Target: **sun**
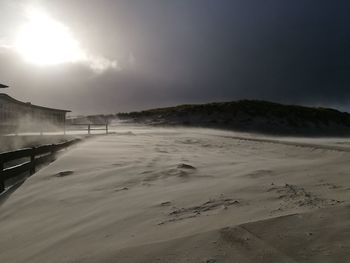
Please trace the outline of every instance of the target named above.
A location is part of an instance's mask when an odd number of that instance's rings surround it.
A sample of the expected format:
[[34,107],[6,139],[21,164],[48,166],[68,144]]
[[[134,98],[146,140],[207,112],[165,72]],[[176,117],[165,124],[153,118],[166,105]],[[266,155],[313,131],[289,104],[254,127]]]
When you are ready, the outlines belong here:
[[21,27],[18,33],[15,43],[15,50],[29,63],[30,63],[42,66],[49,65],[53,65],[72,62],[73,63],[84,59],[84,53],[80,47],[79,42],[74,37],[72,33],[68,27],[52,18],[42,11],[34,9],[27,10],[28,22]]

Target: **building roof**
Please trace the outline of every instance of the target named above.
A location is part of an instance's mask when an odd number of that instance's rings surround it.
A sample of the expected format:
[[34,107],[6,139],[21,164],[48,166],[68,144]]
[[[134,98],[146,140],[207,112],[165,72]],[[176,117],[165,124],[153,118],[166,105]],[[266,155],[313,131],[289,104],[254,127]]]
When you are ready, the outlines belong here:
[[8,88],[10,86],[4,85],[0,83],[0,88]]
[[19,101],[13,98],[6,94],[2,93],[0,93],[0,98],[3,98],[14,103],[23,105],[28,107],[28,106],[32,108],[46,110],[56,111],[63,112],[72,112],[69,110],[65,110],[52,108],[40,106],[31,104],[32,103]]

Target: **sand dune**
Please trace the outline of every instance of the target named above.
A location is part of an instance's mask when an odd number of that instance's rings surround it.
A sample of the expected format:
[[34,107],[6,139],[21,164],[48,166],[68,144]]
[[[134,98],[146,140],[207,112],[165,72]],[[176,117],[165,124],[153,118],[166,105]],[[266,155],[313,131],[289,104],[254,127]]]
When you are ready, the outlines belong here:
[[98,137],[80,144],[65,153],[55,162],[43,169],[24,183],[0,208],[0,262],[340,262],[350,254],[348,248],[349,215],[350,185],[347,166],[349,155],[348,141],[344,139],[317,139],[305,141],[301,139],[281,138],[277,140],[214,130],[135,127],[118,127],[116,134]]
[[[107,257],[121,259],[125,262],[246,262],[345,262],[349,254],[348,250],[350,243],[349,238],[350,224],[348,219],[350,215],[350,208],[346,206],[328,209],[322,209],[311,213],[293,214],[231,227],[226,227],[221,229],[159,243],[155,243],[120,250]],[[334,222],[334,215],[338,217]]]

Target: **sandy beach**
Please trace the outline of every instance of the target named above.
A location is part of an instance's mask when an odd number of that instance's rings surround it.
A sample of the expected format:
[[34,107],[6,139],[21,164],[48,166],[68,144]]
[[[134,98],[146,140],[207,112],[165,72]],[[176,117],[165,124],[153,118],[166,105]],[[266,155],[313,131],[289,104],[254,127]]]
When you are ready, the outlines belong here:
[[342,138],[316,139],[267,137],[208,129],[182,128],[159,128],[139,126],[123,126],[115,130],[115,134],[89,139],[73,147],[59,156],[58,160],[46,167],[30,178],[0,206],[0,262],[211,262],[345,262],[350,255],[349,222],[350,183],[348,165],[350,154],[350,140]]

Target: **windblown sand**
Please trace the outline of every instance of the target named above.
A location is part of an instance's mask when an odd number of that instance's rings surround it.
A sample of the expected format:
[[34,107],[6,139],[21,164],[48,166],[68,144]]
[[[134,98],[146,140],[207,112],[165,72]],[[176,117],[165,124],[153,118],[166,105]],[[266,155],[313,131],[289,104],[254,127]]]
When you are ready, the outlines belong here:
[[265,138],[213,130],[133,127],[123,127],[115,134],[89,139],[64,153],[53,163],[29,179],[0,206],[0,262],[46,262],[252,262],[346,262],[350,255],[350,179],[349,174],[350,140],[338,139],[321,139]]

